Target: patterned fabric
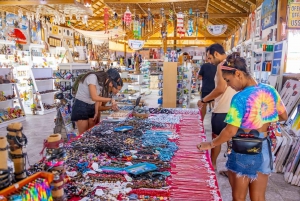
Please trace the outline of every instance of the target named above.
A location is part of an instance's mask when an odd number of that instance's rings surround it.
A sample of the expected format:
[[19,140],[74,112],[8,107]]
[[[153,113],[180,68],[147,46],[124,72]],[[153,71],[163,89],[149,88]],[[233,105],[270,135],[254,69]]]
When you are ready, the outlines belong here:
[[255,86],[246,87],[243,91],[238,92],[232,99],[229,111],[226,117],[225,122],[234,126],[246,129],[258,129],[262,127],[266,123],[274,122],[278,121],[279,117],[278,116],[286,111],[285,107],[281,100],[280,96],[276,90],[276,89],[269,85],[263,84],[259,84]]

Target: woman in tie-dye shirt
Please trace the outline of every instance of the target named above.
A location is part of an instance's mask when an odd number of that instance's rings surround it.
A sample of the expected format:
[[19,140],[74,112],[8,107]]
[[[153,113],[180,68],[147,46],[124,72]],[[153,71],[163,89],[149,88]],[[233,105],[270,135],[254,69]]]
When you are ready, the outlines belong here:
[[[230,108],[225,120],[227,125],[223,130],[220,135],[211,142],[203,142],[196,147],[201,150],[207,150],[219,145],[230,140],[241,128],[246,134],[253,130],[259,131],[259,138],[268,139],[268,130],[270,123],[285,120],[287,119],[287,115],[286,110],[277,91],[271,86],[264,84],[259,84],[253,79],[247,70],[246,61],[238,55],[240,53],[234,53],[227,57],[226,61],[221,63],[218,67],[222,69],[223,77],[227,84],[238,92],[232,99]],[[232,150],[228,156],[228,160],[226,164],[228,171],[229,180],[232,188],[232,192],[233,200],[237,201],[242,200],[246,200],[246,196],[249,190],[251,200],[256,200],[265,201],[265,193],[268,181],[268,177],[272,170],[272,156],[269,144],[269,140],[263,140],[261,152],[253,155],[237,153]]]

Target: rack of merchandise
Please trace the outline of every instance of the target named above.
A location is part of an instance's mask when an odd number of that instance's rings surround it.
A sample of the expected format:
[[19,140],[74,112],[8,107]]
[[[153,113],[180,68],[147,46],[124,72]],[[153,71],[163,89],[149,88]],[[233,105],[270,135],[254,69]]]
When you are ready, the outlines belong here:
[[72,102],[74,94],[72,87],[74,82],[79,75],[84,74],[90,71],[92,71],[91,66],[90,64],[80,63],[61,63],[60,65],[59,63],[58,71],[55,73],[56,75],[55,87],[60,91],[55,95],[57,99],[64,99],[69,101],[72,106]]
[[184,63],[184,65],[178,67],[177,84],[177,94],[176,92],[177,100],[177,107],[188,108],[190,104],[191,90],[192,71],[191,63]]
[[8,124],[18,122],[24,121],[25,119],[24,109],[23,104],[20,97],[18,89],[17,84],[13,82],[14,80],[12,74],[12,69],[10,68],[0,68],[0,128],[6,127]]
[[254,76],[257,81],[258,82],[263,83],[267,83],[269,77],[271,73],[272,66],[272,62],[274,54],[273,50],[274,46],[273,43],[269,42],[267,43],[256,43],[261,47],[258,49],[254,50],[255,62],[255,63],[253,67]]
[[32,113],[32,109],[36,107],[36,113],[40,115],[42,115],[50,113],[56,111],[56,107],[55,103],[54,94],[57,92],[54,88],[53,69],[51,68],[31,68],[30,70],[30,74],[29,85],[33,86],[32,90],[32,94],[33,94],[32,98],[27,101],[25,101],[25,109],[26,113]]

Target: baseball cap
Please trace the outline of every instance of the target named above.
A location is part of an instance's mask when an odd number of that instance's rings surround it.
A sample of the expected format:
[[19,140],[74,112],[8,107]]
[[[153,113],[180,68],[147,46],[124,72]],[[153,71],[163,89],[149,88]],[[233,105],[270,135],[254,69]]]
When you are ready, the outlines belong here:
[[117,88],[118,84],[118,83],[121,78],[119,73],[116,69],[110,68],[107,72],[107,73],[109,77],[112,81],[113,87],[116,88]]

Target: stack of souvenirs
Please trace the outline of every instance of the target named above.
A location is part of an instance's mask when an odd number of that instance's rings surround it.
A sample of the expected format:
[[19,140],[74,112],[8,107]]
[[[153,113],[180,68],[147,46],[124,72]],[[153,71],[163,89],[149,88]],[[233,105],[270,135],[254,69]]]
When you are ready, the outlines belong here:
[[[44,167],[39,169],[43,169],[45,171],[50,172],[54,174],[54,179],[51,185],[53,200],[56,201],[64,200],[65,196],[64,194],[65,174],[65,161],[66,153],[64,147],[64,143],[61,135],[59,134],[51,134],[44,143],[44,148],[47,148],[46,149],[46,154],[42,161],[43,161]],[[43,149],[41,153],[42,155],[44,150],[44,149]]]

